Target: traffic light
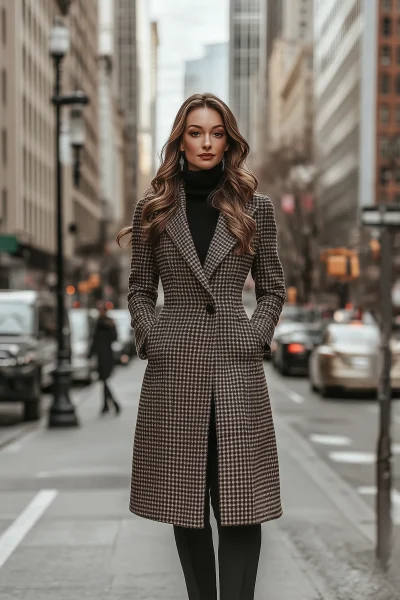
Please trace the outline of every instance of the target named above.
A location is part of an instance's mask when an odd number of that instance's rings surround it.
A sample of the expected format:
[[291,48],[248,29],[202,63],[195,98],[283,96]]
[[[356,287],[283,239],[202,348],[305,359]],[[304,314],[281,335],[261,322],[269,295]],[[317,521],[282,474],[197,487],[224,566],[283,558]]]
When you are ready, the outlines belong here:
[[372,257],[375,259],[379,258],[380,254],[380,243],[377,239],[373,238],[369,241],[369,246],[371,251]]
[[292,286],[287,288],[287,302],[290,304],[296,304],[297,300],[297,288]]
[[335,248],[326,250],[321,253],[321,261],[326,262],[326,272],[329,277],[335,278],[341,281],[350,281],[358,278],[360,274],[359,259],[356,251],[345,248]]

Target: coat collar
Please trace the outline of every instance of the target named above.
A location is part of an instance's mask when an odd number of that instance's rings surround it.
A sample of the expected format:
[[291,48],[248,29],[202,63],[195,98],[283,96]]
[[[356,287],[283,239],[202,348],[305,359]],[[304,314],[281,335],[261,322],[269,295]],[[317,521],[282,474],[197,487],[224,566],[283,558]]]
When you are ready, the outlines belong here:
[[[214,271],[235,244],[237,239],[229,230],[224,216],[221,212],[218,218],[215,232],[209,247],[204,266],[200,262],[189,227],[186,214],[186,197],[182,181],[180,185],[178,208],[171,218],[167,221],[166,230],[192,271],[208,292],[212,295],[209,281]],[[256,205],[253,198],[246,207],[246,213],[252,217],[256,209]]]

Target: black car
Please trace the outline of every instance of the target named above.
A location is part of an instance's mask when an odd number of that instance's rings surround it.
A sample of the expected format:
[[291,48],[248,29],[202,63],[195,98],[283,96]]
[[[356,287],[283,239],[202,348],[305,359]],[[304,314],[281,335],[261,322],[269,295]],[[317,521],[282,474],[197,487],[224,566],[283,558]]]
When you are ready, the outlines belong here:
[[[54,296],[45,292],[34,291],[0,290],[0,402],[20,402],[24,404],[24,420],[37,420],[40,416],[40,405],[42,389],[49,388],[53,381],[53,374],[56,368],[57,344],[56,300]],[[70,339],[68,321],[68,315],[65,313],[65,336],[66,350],[70,355]]]
[[277,337],[275,341],[274,365],[282,375],[292,375],[290,374],[304,375],[308,375],[308,366],[310,355],[314,347],[320,343],[323,329],[321,325],[313,324],[299,323],[298,327]]

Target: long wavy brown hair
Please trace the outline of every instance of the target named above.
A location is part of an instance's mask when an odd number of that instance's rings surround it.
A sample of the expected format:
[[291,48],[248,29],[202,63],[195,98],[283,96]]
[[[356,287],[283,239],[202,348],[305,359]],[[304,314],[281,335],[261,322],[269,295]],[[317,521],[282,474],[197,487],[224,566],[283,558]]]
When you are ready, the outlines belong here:
[[[143,206],[141,225],[144,240],[154,245],[164,229],[167,222],[178,208],[181,177],[180,164],[180,143],[184,133],[189,112],[200,107],[212,108],[219,112],[226,128],[229,148],[225,154],[225,170],[220,182],[212,194],[211,204],[225,216],[228,228],[238,241],[235,254],[254,254],[252,243],[256,227],[255,220],[244,212],[244,208],[257,189],[258,181],[246,166],[246,159],[249,153],[249,145],[239,131],[236,119],[227,105],[216,96],[210,93],[192,95],[181,106],[175,119],[170,136],[161,152],[161,164],[145,195],[148,200]],[[132,225],[122,229],[117,236],[117,241],[120,246],[121,239],[132,232]]]

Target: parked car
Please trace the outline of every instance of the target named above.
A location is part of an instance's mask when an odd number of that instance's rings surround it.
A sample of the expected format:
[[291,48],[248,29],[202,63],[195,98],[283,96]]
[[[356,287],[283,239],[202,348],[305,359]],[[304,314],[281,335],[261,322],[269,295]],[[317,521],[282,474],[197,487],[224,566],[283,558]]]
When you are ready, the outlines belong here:
[[296,328],[289,329],[289,331],[283,332],[275,338],[274,365],[283,376],[295,374],[302,375],[307,375],[309,368],[309,359],[313,348],[321,342],[322,334],[322,325],[318,323],[313,324],[303,323],[298,323]]
[[89,351],[95,323],[95,316],[89,309],[83,308],[71,308],[69,311],[69,318],[71,334],[71,378],[73,382],[79,382],[89,384],[92,380],[92,376],[95,369],[95,357],[88,358]]
[[272,358],[271,356],[272,364],[277,368],[276,359],[276,352],[278,348],[278,342],[281,336],[291,332],[298,331],[302,326],[298,321],[287,321],[279,322],[275,329],[273,337],[271,344]]
[[[357,321],[357,323],[341,324],[333,323],[328,325],[325,330],[320,345],[314,349],[310,358],[310,384],[313,391],[319,391],[324,398],[334,391],[372,391],[377,389],[380,363],[379,350],[379,329],[374,325],[367,325]],[[392,387],[400,387],[400,355],[397,346],[393,345],[394,356],[392,371]]]
[[131,325],[131,317],[128,309],[113,309],[106,312],[115,322],[119,339],[112,344],[115,361],[118,364],[127,365],[136,352],[134,334]]
[[[56,364],[57,342],[56,301],[54,296],[45,292],[36,291],[0,290],[0,402],[21,402],[24,406],[24,420],[37,420],[40,416],[40,406],[42,389],[47,388],[52,384]],[[65,314],[66,325],[65,332],[67,349],[70,353],[70,342],[68,322],[68,315]]]

